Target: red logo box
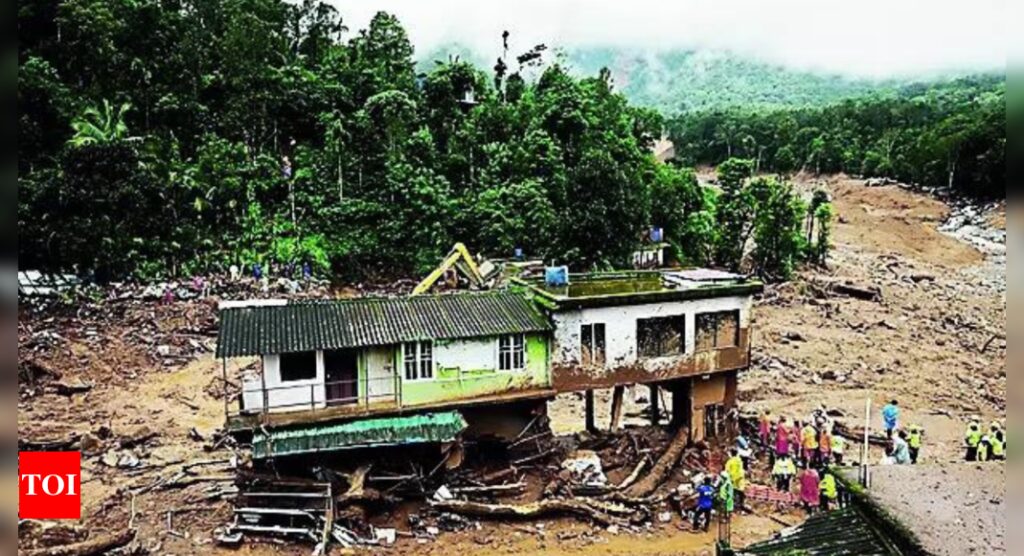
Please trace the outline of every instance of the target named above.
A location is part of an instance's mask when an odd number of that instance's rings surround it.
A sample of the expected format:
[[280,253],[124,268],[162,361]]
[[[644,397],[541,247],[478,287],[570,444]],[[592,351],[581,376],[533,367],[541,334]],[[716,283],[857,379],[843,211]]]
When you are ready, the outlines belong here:
[[19,519],[80,519],[81,511],[81,452],[19,452]]

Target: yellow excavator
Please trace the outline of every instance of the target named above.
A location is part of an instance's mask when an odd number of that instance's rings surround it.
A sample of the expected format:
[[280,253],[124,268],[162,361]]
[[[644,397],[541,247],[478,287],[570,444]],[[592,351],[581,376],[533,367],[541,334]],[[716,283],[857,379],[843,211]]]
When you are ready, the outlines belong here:
[[485,279],[478,266],[466,247],[463,243],[459,242],[453,246],[440,265],[436,268],[416,286],[411,295],[418,295],[428,292],[440,279],[453,270],[463,275],[469,282],[471,287],[482,288],[486,287]]

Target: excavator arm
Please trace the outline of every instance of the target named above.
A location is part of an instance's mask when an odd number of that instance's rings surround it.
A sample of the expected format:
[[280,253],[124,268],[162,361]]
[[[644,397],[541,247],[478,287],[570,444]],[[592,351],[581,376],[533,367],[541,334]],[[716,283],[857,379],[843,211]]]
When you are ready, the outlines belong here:
[[455,244],[439,266],[435,269],[414,288],[412,295],[417,295],[425,293],[430,290],[437,281],[450,269],[454,267],[461,272],[475,285],[481,288],[484,284],[484,279],[475,261],[464,244],[460,242]]

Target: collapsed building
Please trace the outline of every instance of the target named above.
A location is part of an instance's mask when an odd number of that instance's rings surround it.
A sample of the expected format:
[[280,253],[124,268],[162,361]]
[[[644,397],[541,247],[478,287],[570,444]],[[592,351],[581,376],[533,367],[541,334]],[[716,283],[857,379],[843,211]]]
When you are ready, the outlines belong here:
[[513,279],[501,290],[401,297],[311,301],[269,300],[222,304],[216,356],[223,359],[226,379],[227,358],[259,357],[255,371],[244,376],[240,396],[225,404],[227,430],[236,436],[252,438],[255,458],[424,442],[450,442],[461,434],[512,439],[559,393],[583,391],[587,401],[587,425],[593,427],[593,389],[613,388],[620,407],[623,386],[641,384],[652,387],[652,415],[658,419],[659,387],[670,393],[672,425],[688,428],[694,441],[723,432],[729,412],[735,407],[738,373],[750,364],[752,296],[762,290],[761,282],[733,274],[701,269],[665,272],[645,271],[578,274],[558,286],[542,279]]

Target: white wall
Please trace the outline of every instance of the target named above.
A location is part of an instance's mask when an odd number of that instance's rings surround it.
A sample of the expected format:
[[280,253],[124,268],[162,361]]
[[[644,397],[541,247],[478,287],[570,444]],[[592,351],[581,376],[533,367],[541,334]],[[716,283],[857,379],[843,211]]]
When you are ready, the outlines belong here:
[[[733,310],[740,310],[740,328],[748,328],[752,296],[736,296],[610,307],[588,308],[558,312],[553,315],[555,326],[552,364],[578,365],[581,352],[580,328],[582,324],[605,323],[606,367],[634,364],[638,361],[637,352],[636,319],[685,315],[685,345],[687,354],[693,354],[695,347],[695,314],[700,313]],[[677,358],[667,357],[645,360],[643,364],[649,368],[670,364]]]
[[498,340],[495,336],[491,338],[443,341],[434,341],[435,376],[440,368],[457,368],[464,370],[497,369]]
[[[317,375],[314,379],[295,381],[282,381],[280,371],[280,357],[276,355],[265,355],[263,361],[266,382],[269,411],[292,411],[325,406],[325,378],[323,352],[316,351],[316,365]],[[257,411],[263,408],[263,395],[261,378],[258,372],[243,377],[243,389],[244,407],[246,411]]]

